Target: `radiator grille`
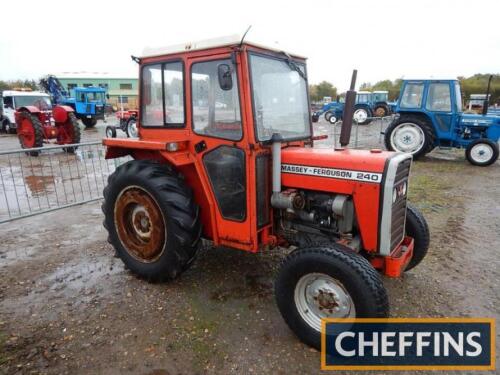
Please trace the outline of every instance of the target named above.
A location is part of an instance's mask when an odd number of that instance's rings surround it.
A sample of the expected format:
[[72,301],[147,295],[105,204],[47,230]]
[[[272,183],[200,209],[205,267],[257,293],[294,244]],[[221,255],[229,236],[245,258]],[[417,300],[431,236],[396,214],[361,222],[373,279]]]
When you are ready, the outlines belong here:
[[406,210],[407,202],[408,179],[411,163],[411,159],[406,159],[400,163],[397,169],[395,179],[393,192],[396,196],[395,200],[393,199],[392,209],[391,234],[391,240],[390,247],[392,251],[401,241],[405,233]]

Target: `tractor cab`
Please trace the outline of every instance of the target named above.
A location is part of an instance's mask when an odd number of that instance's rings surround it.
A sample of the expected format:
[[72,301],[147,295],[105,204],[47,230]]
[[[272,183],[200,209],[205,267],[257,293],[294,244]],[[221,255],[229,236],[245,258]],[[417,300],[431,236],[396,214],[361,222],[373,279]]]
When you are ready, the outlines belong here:
[[[276,283],[276,299],[285,320],[303,341],[318,348],[320,344],[321,319],[328,317],[386,317],[388,313],[386,292],[376,269],[391,277],[398,277],[407,269],[415,267],[424,257],[429,244],[428,230],[423,216],[407,202],[408,181],[411,162],[409,155],[378,150],[324,149],[314,148],[308,91],[306,59],[301,55],[243,40],[238,36],[145,50],[142,57],[133,57],[139,64],[140,83],[139,100],[140,106],[137,121],[138,139],[104,138],[107,159],[129,155],[134,159],[117,167],[104,191],[104,225],[118,255],[132,271],[149,280],[174,279],[195,260],[201,237],[218,246],[255,253],[279,247],[296,248],[286,259]],[[347,92],[345,108],[351,119],[354,112],[355,92]],[[352,120],[343,122],[341,142],[347,146]]]
[[462,106],[462,97],[459,81],[455,79],[423,79],[419,80],[404,80],[395,111],[397,116],[385,132],[386,143],[387,149],[411,153],[416,158],[424,155],[436,147],[453,147],[466,149],[466,157],[472,164],[484,166],[492,164],[498,157],[498,141],[500,137],[500,116],[481,114],[474,114],[464,113]]
[[99,119],[104,119],[104,112],[106,101],[106,91],[104,88],[92,87],[75,87],[73,90],[73,97],[67,100],[67,104],[72,103],[75,108],[75,112],[82,117],[82,121],[86,118],[91,119],[95,121]]
[[388,102],[388,91],[373,91],[372,94],[372,102]]

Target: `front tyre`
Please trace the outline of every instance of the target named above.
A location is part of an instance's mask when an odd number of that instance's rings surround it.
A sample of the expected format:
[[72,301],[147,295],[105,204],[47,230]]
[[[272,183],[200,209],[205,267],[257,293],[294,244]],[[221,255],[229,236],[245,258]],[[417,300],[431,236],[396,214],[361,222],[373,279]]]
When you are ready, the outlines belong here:
[[331,244],[327,246],[299,249],[294,251],[286,257],[282,265],[275,283],[275,293],[278,307],[284,319],[292,331],[305,343],[317,349],[321,347],[321,318],[367,317],[382,318],[389,316],[388,296],[379,274],[366,259],[349,249],[337,244]]
[[94,117],[89,118],[85,117],[82,118],[83,125],[84,123],[85,128],[94,128],[97,123],[97,119]]
[[141,277],[151,281],[159,281],[176,278],[192,263],[199,247],[201,232],[201,225],[198,206],[194,202],[191,190],[176,173],[167,166],[150,161],[141,161],[133,160],[122,165],[108,178],[108,185],[104,190],[104,202],[102,207],[105,215],[104,225],[109,235],[109,241],[115,249],[117,254],[131,271]]
[[399,118],[389,125],[385,133],[384,139],[386,148],[391,151],[397,151],[412,154],[415,160],[416,159],[433,150],[435,137],[431,125],[426,121],[417,117],[407,116]]
[[428,225],[422,213],[415,207],[407,203],[405,230],[406,234],[414,239],[414,244],[413,255],[405,270],[405,272],[417,266],[424,258],[427,254],[430,242],[430,234]]
[[499,148],[498,144],[490,140],[485,138],[486,139],[478,139],[470,143],[467,147],[465,153],[466,158],[472,165],[479,166],[488,166],[494,163],[498,159],[499,155]]

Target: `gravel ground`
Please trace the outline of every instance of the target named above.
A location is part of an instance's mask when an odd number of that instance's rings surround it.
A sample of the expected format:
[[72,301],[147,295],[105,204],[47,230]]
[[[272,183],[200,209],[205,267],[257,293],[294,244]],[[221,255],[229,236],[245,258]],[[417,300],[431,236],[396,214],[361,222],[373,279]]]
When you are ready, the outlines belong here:
[[[233,250],[205,248],[193,267],[172,283],[150,284],[134,277],[113,254],[102,225],[102,213],[97,202],[0,225],[0,373],[103,374],[193,374],[200,373],[290,374],[319,373],[320,353],[301,344],[283,322],[275,304],[272,287],[273,278],[282,254],[253,255]],[[432,237],[429,255],[420,265],[400,279],[383,279],[390,295],[392,317],[500,317],[500,268],[497,254],[500,244],[499,162],[488,168],[472,167],[465,162],[462,151],[434,151],[413,165],[409,199],[424,212],[429,223]],[[379,147],[379,124],[373,124],[359,128],[358,146]],[[106,126],[100,123],[95,130],[84,131],[83,140],[100,139]],[[1,135],[0,149],[18,148],[15,136]],[[332,133],[331,125],[321,122],[315,126],[317,133]],[[320,147],[331,147],[331,140],[321,142]]]

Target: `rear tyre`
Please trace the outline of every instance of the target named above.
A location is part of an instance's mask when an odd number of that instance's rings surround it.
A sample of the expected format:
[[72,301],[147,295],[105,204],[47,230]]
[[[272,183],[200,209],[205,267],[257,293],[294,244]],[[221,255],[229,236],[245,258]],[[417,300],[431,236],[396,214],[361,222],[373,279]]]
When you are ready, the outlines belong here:
[[105,132],[107,138],[116,138],[116,134],[117,135],[115,127],[111,126],[107,126]]
[[498,144],[488,139],[484,138],[485,139],[478,139],[470,143],[467,147],[465,153],[466,158],[472,165],[479,166],[488,166],[494,163],[498,159],[499,155],[499,148]]
[[384,140],[386,148],[391,151],[403,152],[412,154],[415,160],[423,156],[434,149],[435,135],[431,125],[426,121],[418,117],[410,116],[401,116],[389,125],[385,132]]
[[332,111],[327,111],[324,116],[325,120],[328,122],[330,122],[330,118],[335,115],[334,114]]
[[[69,142],[75,144],[80,143],[81,137],[81,132],[79,124],[77,119],[74,113],[68,113],[68,119],[66,123],[62,126],[65,132]],[[79,146],[73,146],[71,147],[64,147],[63,150],[68,153],[74,153]]]
[[380,276],[366,259],[349,249],[338,244],[330,244],[329,246],[308,248],[296,250],[287,256],[284,260],[275,283],[275,291],[278,307],[284,319],[292,331],[305,343],[317,349],[321,346],[321,318],[365,317],[384,318],[389,316],[388,297]]
[[108,179],[108,185],[104,190],[104,202],[102,208],[105,215],[104,225],[109,235],[109,241],[115,249],[117,254],[131,271],[141,277],[151,281],[159,281],[176,278],[192,263],[199,247],[201,232],[201,225],[198,206],[194,202],[191,190],[175,172],[167,166],[150,161],[140,161],[134,160],[121,165]]
[[370,110],[364,107],[358,107],[357,109],[356,107],[353,115],[353,119],[357,122],[358,125],[365,125],[369,124],[372,120],[369,118],[373,116]]
[[405,272],[417,266],[425,257],[428,251],[430,240],[430,235],[428,225],[422,213],[415,207],[407,203],[406,222],[405,224],[406,234],[414,239],[414,246],[413,255],[405,270]]
[[318,122],[319,118],[319,116],[315,113],[313,114],[312,115],[312,122],[314,123]]
[[377,105],[374,109],[374,115],[377,117],[383,117],[388,116],[389,112],[389,110],[387,106],[381,105]]
[[[42,125],[38,117],[26,111],[19,112],[18,127],[18,137],[22,148],[35,148],[43,146],[43,130]],[[41,151],[30,151],[25,153],[31,156],[38,156]]]
[[89,118],[85,117],[83,117],[82,120],[82,122],[86,128],[94,128],[97,123],[97,119],[94,117]]
[[133,138],[138,138],[138,134],[137,123],[135,118],[131,117],[127,122],[126,129],[126,133],[128,137]]

